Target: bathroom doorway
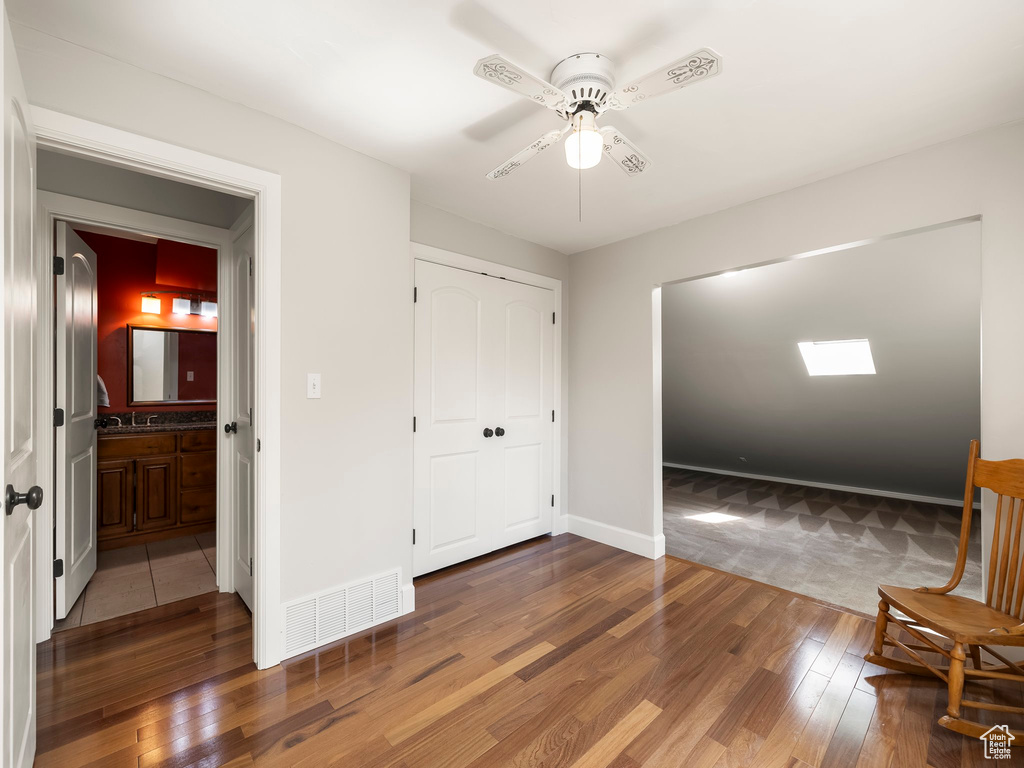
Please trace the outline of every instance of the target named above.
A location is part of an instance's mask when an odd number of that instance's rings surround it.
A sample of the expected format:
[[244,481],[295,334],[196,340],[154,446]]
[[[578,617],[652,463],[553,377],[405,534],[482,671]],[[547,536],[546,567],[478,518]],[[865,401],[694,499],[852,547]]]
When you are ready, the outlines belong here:
[[253,210],[251,201],[241,199],[224,212],[235,217],[229,226],[216,226],[40,190],[41,219],[49,222],[54,260],[54,506],[51,626],[54,631],[107,621],[134,621],[123,617],[216,592],[235,592],[250,611],[253,607],[255,462],[253,341],[255,329],[252,253]]

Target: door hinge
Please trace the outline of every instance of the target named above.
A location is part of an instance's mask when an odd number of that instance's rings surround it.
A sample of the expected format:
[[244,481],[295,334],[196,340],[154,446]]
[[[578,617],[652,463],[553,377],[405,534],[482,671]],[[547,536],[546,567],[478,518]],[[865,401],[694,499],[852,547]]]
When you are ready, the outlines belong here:
[[555,412],[556,411],[552,410],[552,414],[551,421],[554,422],[555,422]]
[[249,567],[249,571],[251,577],[253,573],[253,560],[254,559],[250,558]]
[[60,427],[64,426],[65,421],[65,417],[64,410],[60,408],[56,408],[54,411],[54,418],[53,423],[54,427]]
[[552,494],[551,499],[551,506],[554,507],[555,505],[555,498],[554,494]]
[[417,544],[416,543],[416,530],[414,527],[413,531],[412,540],[413,545]]
[[55,559],[53,564],[54,568],[54,577],[57,578],[64,576],[64,564],[63,559]]
[[252,276],[253,274],[253,261],[251,257],[248,259],[249,275]]
[[417,423],[415,415],[413,418],[413,431],[415,434],[417,427]]
[[418,291],[417,287],[414,286],[414,303],[416,303],[418,299]]
[[555,324],[556,322],[556,314],[554,311],[552,314],[552,323]]
[[57,256],[54,259],[54,275],[60,276],[65,274],[65,261],[63,257]]
[[256,451],[259,452],[261,451],[261,443],[260,439],[257,438],[256,443]]

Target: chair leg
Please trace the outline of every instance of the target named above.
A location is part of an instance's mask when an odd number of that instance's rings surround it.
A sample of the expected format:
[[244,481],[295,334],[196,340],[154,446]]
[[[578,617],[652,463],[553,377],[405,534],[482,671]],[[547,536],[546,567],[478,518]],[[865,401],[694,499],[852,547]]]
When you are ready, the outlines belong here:
[[947,713],[952,718],[960,718],[960,713],[964,682],[964,662],[966,657],[963,645],[959,642],[955,642],[950,653],[950,662],[948,672],[948,698]]
[[884,642],[889,616],[889,605],[884,601],[880,601],[878,605],[878,613],[876,617],[875,639],[874,646],[874,655],[879,656],[883,656],[884,646]]
[[981,652],[979,646],[973,644],[968,646],[972,659],[974,669],[982,669],[982,665]]

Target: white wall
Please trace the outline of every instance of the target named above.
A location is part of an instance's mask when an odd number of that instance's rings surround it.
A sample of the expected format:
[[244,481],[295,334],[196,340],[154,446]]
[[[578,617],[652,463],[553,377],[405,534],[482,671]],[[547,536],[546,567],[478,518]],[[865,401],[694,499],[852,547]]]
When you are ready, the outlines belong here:
[[[290,124],[190,87],[68,44],[24,27],[15,26],[14,35],[31,103],[275,172],[282,177],[282,466],[281,597],[284,602],[400,566],[407,583],[411,575],[413,346],[412,261],[410,250],[410,175]],[[567,257],[430,208],[417,206],[417,241],[564,278],[567,272]],[[306,372],[322,373],[322,399],[305,399]]]
[[498,231],[485,225],[476,223],[429,205],[414,200],[411,204],[411,239],[415,242],[471,256],[566,281],[568,277],[569,261],[567,256],[557,251]]
[[552,249],[511,236],[418,201],[411,201],[411,237],[412,241],[562,280],[561,359],[562,380],[561,385],[561,499],[556,500],[559,513],[555,526],[555,533],[565,532],[570,499],[568,475],[569,421],[568,375],[569,367],[569,333],[568,310],[570,301],[568,280],[569,261],[566,255]]
[[982,454],[991,459],[1024,456],[1024,353],[1024,302],[1019,301],[1024,282],[1024,124],[1016,123],[887,160],[855,171],[570,257],[571,305],[570,390],[574,425],[570,439],[570,490],[574,514],[650,537],[661,531],[661,499],[651,473],[660,471],[660,406],[652,408],[653,373],[652,288],[663,283],[974,215],[982,214]]
[[[159,77],[18,26],[14,34],[31,103],[279,173],[282,179],[283,208],[282,329],[282,463],[281,598],[285,601],[398,566],[408,579],[411,569],[412,264],[409,255],[409,175],[289,124],[168,79]],[[305,400],[305,372],[322,373],[323,399]]]

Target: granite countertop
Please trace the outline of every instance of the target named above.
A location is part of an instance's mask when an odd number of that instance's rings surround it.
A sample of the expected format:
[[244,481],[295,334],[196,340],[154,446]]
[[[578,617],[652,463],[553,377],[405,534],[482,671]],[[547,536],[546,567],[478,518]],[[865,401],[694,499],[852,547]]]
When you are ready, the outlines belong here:
[[[191,431],[213,429],[217,427],[215,411],[207,410],[203,411],[166,411],[162,412],[146,411],[135,411],[136,424],[132,425],[132,412],[115,412],[101,413],[100,418],[120,418],[121,425],[111,422],[110,426],[98,429],[98,434],[142,434],[164,432]],[[154,422],[148,425],[144,422],[152,416]]]
[[193,431],[217,428],[216,421],[208,423],[182,423],[178,424],[168,423],[156,423],[149,425],[132,426],[130,423],[122,426],[113,425],[109,427],[99,429],[97,434],[137,434],[162,432]]

